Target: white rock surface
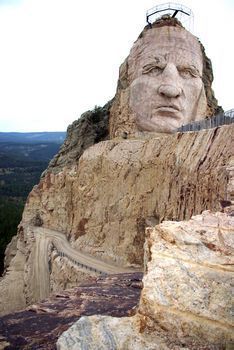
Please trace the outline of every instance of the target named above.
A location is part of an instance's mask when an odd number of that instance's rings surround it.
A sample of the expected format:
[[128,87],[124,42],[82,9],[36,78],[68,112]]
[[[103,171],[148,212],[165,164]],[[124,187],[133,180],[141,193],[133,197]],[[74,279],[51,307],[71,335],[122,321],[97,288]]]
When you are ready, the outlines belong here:
[[62,334],[57,343],[57,350],[132,350],[141,350],[145,349],[152,350],[165,350],[169,349],[162,339],[156,336],[154,344],[140,333],[136,331],[138,327],[138,321],[135,317],[130,319],[126,317],[121,319],[107,316],[91,316],[89,317],[83,317],[78,321],[67,331]]

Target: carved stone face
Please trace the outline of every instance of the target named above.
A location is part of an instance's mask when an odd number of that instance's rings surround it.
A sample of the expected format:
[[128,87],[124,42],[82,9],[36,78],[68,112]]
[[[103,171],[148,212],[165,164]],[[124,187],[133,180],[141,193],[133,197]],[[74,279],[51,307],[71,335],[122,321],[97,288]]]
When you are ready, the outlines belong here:
[[182,125],[195,120],[203,119],[206,115],[207,103],[205,92],[202,80],[202,54],[200,46],[197,39],[191,34],[182,28],[174,27],[162,27],[148,30],[140,41],[137,41],[130,54],[129,59],[129,70],[131,82],[130,89],[130,107],[135,116],[136,124],[139,130],[159,132],[172,132]]

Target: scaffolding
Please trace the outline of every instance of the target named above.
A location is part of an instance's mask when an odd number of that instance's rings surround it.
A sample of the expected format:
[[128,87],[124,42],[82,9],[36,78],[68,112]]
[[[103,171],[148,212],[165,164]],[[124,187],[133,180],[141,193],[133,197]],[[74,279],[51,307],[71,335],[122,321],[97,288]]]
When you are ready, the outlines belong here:
[[183,25],[184,27],[190,31],[193,31],[193,27],[194,23],[193,20],[194,18],[192,10],[185,6],[180,4],[174,3],[165,3],[156,6],[150,9],[146,12],[146,19],[147,23],[151,26],[153,22],[154,22],[161,17],[165,15],[168,15],[173,18],[177,18]]

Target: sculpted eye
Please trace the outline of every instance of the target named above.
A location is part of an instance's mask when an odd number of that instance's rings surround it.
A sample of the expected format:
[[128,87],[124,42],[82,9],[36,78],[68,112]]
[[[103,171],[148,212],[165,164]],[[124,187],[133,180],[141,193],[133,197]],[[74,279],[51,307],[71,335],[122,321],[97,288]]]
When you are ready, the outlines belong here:
[[156,76],[160,74],[163,70],[163,68],[158,65],[152,64],[148,64],[143,67],[142,74],[148,74]]
[[191,67],[178,67],[178,69],[180,76],[186,79],[189,79],[194,77],[198,77],[200,76],[198,72],[195,68]]

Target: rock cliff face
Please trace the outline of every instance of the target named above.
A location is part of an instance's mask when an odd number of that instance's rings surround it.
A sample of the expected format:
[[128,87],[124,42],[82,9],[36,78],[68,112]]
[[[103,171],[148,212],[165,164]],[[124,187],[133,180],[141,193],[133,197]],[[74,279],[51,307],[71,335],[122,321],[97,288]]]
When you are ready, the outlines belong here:
[[106,259],[110,259],[122,264],[142,264],[143,259],[144,230],[150,221],[159,222],[167,219],[176,220],[184,220],[206,209],[216,210],[220,208],[219,201],[227,198],[227,188],[229,181],[228,167],[231,160],[231,137],[232,127],[224,126],[218,129],[208,130],[195,133],[178,134],[144,140],[116,140],[99,143],[85,151],[77,164],[67,167],[57,174],[48,173],[29,195],[25,208],[21,225],[28,225],[35,216],[39,215],[45,227],[64,232],[76,248]]
[[[36,248],[35,239],[29,228],[36,217],[43,226],[64,233],[74,248],[91,254],[103,260],[125,266],[143,265],[143,248],[145,237],[145,227],[166,220],[184,220],[207,209],[216,210],[220,209],[220,201],[230,199],[230,193],[231,143],[232,126],[224,126],[216,129],[172,135],[155,135],[149,139],[112,140],[99,143],[87,149],[76,164],[65,166],[62,171],[55,174],[51,172],[45,175],[29,195],[18,234],[18,250],[9,267],[2,283],[5,293],[1,297],[2,310],[16,309],[39,299],[32,287],[34,278],[32,257]],[[62,273],[58,267],[60,264],[52,254],[50,258],[52,264],[51,291],[74,285],[77,281],[76,268],[72,269],[64,265]],[[12,279],[17,270],[22,282],[13,293],[12,286]],[[70,277],[64,282],[65,275]],[[14,306],[10,301],[14,297]]]
[[[233,165],[231,161],[231,136],[233,132],[233,125],[196,132],[168,134],[137,132],[136,121],[129,104],[130,94],[130,83],[136,74],[134,67],[138,65],[140,56],[139,49],[141,44],[144,50],[152,51],[149,38],[154,35],[146,27],[132,49],[130,55],[121,67],[116,97],[103,107],[88,112],[70,126],[64,144],[43,175],[40,182],[29,194],[17,235],[17,241],[12,242],[7,251],[5,274],[0,283],[0,312],[5,313],[18,309],[47,296],[51,292],[74,286],[89,275],[100,273],[100,271],[84,272],[84,266],[73,259],[67,261],[63,251],[56,252],[51,236],[46,235],[46,229],[54,230],[59,235],[66,236],[72,248],[100,259],[101,264],[115,264],[119,267],[143,267],[143,247],[145,239],[145,228],[167,220],[184,220],[207,209],[219,211],[220,205],[233,199]],[[174,67],[179,83],[183,82],[185,86],[190,78],[194,87],[199,80],[204,104],[207,99],[207,117],[218,111],[217,103],[211,88],[213,78],[211,65],[202,48],[196,41],[199,50],[199,72],[191,73],[172,59],[168,60],[171,54],[164,54],[166,62],[160,69],[164,71],[168,65]],[[169,108],[169,116],[173,119],[181,109],[179,105],[172,104],[174,89],[167,81],[166,87],[172,96],[165,99],[169,105],[161,108]],[[172,38],[181,44],[178,34],[181,30],[183,38],[188,36],[174,19],[165,24],[171,28],[175,26],[177,35]],[[41,226],[44,230],[44,237],[32,227]],[[178,76],[182,69],[185,78]],[[191,59],[188,48],[186,47],[187,56]],[[43,285],[43,291],[38,288],[38,284]],[[38,281],[38,275],[42,276],[42,282]],[[178,87],[182,98],[182,87]],[[165,27],[162,31],[164,37],[166,32]],[[184,105],[189,107],[189,99]],[[46,271],[42,271],[42,266],[46,266]]]
[[58,172],[62,170],[64,166],[73,164],[73,163],[78,161],[80,157],[85,150],[86,149],[94,144],[109,138],[109,115],[112,102],[113,101],[109,101],[105,106],[101,107],[97,107],[92,111],[88,111],[83,114],[79,119],[73,122],[73,124],[68,127],[67,131],[67,135],[65,140],[58,153],[51,161],[43,176],[50,172]]
[[59,338],[57,345],[60,350],[73,349],[96,348],[125,350],[158,349],[228,349],[233,340],[233,320],[231,316],[231,290],[233,272],[234,224],[233,216],[222,213],[215,213],[205,212],[186,222],[165,222],[155,227],[147,230],[147,237],[145,247],[145,256],[146,268],[138,312],[134,317],[120,319],[104,316],[83,317]]

